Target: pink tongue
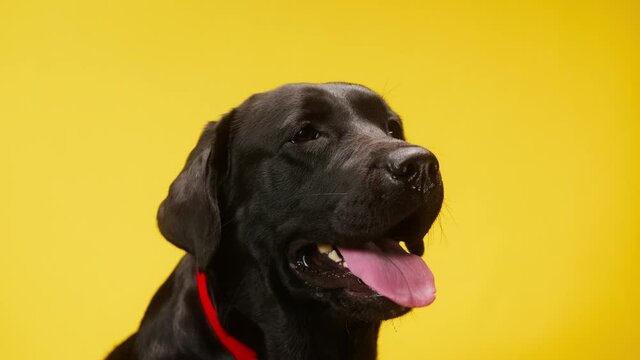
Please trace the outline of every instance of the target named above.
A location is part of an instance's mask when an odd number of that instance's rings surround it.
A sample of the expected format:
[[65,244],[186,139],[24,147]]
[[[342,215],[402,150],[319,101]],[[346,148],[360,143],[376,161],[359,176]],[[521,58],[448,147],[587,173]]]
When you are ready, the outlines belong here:
[[433,274],[422,259],[418,256],[405,252],[397,242],[389,240],[383,240],[379,245],[369,242],[361,249],[338,247],[350,270],[373,290],[402,306],[409,307],[418,307],[430,305],[435,299],[435,288]]

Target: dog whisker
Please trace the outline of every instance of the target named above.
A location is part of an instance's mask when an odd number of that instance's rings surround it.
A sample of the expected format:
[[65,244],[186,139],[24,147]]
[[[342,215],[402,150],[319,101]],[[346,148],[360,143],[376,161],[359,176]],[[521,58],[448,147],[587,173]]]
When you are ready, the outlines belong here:
[[391,321],[390,321],[394,330],[395,333],[399,333],[398,332],[395,322],[395,319],[391,319]]
[[305,194],[305,196],[327,196],[342,195],[346,195],[349,193],[347,192],[328,192],[326,193],[321,193]]

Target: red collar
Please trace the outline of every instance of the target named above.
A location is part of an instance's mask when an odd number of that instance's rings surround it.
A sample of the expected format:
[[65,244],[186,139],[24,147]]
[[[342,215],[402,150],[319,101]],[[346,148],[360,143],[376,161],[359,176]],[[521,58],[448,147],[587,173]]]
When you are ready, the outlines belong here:
[[233,355],[236,360],[257,360],[257,355],[253,350],[230,335],[226,332],[220,323],[217,313],[207,290],[207,284],[206,275],[202,272],[196,270],[196,280],[200,301],[209,324],[214,333],[225,348]]

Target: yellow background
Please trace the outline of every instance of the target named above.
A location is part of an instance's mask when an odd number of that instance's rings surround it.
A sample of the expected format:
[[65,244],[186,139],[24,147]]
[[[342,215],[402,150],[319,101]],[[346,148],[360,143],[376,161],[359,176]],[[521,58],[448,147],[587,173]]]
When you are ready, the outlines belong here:
[[99,359],[135,329],[153,293],[171,271],[182,253],[160,237],[155,224],[155,212],[204,125],[251,95],[288,82],[350,81],[365,84],[380,92],[405,119],[409,139],[432,149],[440,158],[446,189],[445,209],[429,239],[426,257],[436,276],[439,297],[433,305],[384,324],[380,342],[380,359],[640,359],[640,227],[638,223],[640,204],[640,13],[637,1],[337,1],[309,2],[227,1],[4,1],[0,1],[0,136],[2,206],[0,210],[0,359]]

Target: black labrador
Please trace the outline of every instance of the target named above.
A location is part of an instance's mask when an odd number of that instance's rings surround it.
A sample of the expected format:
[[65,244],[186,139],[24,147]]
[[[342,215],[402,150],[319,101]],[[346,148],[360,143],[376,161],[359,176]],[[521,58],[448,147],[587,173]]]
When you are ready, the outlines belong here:
[[208,124],[158,211],[158,225],[165,238],[188,253],[153,298],[137,332],[116,348],[107,359],[339,359],[375,359],[380,321],[406,314],[411,308],[429,305],[436,297],[432,274],[420,257],[424,250],[423,238],[441,210],[443,187],[437,160],[427,149],[406,143],[400,118],[379,95],[363,86],[344,83],[292,84],[254,95],[217,121]]

